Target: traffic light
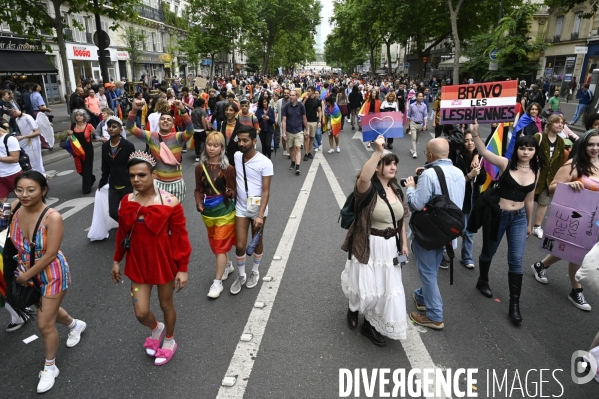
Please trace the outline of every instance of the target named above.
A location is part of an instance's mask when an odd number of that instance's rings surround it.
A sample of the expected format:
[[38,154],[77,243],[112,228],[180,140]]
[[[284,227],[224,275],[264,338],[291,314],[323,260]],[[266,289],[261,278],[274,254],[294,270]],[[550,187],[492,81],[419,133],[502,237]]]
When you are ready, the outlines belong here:
[[[110,51],[107,49],[105,49],[104,52],[104,56],[107,62],[112,62],[111,60]],[[97,50],[97,53],[99,59],[100,57],[100,50]]]

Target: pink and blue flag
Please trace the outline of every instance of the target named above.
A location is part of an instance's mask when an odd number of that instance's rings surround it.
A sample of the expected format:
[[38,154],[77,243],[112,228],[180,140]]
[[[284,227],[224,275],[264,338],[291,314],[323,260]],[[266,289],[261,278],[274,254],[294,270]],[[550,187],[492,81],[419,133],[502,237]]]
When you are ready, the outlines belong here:
[[382,113],[375,113],[362,116],[361,120],[362,128],[362,138],[364,142],[374,141],[379,135],[383,135],[386,138],[400,138],[404,137],[403,126],[403,114],[400,112],[386,112]]

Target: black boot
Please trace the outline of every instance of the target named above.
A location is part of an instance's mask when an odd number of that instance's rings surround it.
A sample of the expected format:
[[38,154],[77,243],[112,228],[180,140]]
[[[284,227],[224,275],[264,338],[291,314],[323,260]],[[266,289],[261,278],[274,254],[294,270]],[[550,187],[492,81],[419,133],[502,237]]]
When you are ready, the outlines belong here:
[[372,343],[380,347],[386,346],[386,341],[384,337],[368,322],[365,318],[361,329],[361,333],[365,336],[370,339]]
[[522,318],[520,313],[519,304],[522,282],[523,274],[508,273],[508,279],[510,296],[509,309],[509,317],[515,322],[521,322]]
[[356,329],[358,325],[358,318],[359,312],[357,311],[352,311],[348,307],[347,319],[350,329]]
[[491,262],[489,261],[484,261],[479,258],[479,278],[477,282],[476,287],[483,295],[491,299],[493,295],[488,283],[488,273],[490,268]]

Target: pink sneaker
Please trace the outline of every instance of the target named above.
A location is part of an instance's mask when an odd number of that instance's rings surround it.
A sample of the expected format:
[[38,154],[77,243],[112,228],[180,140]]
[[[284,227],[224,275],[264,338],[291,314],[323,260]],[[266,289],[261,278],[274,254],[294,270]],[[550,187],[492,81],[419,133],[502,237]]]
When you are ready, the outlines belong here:
[[156,352],[154,365],[159,366],[165,365],[166,364],[171,360],[175,353],[178,347],[177,343],[175,343],[174,347],[171,351],[171,349],[161,348]]
[[158,350],[159,350],[161,343],[165,336],[165,328],[163,325],[163,329],[159,339],[154,339],[150,337],[147,337],[145,341],[143,346],[146,350],[146,354],[149,356],[156,356]]

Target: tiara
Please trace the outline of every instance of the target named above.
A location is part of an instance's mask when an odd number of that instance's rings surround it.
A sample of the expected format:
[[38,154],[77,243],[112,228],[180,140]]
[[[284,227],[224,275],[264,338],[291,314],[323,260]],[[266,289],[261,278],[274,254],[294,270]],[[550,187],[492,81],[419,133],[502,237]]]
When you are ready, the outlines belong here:
[[136,151],[130,155],[129,160],[135,159],[139,159],[148,163],[153,167],[157,166],[156,165],[156,162],[154,158],[149,154],[143,151],[137,150],[139,151]]

